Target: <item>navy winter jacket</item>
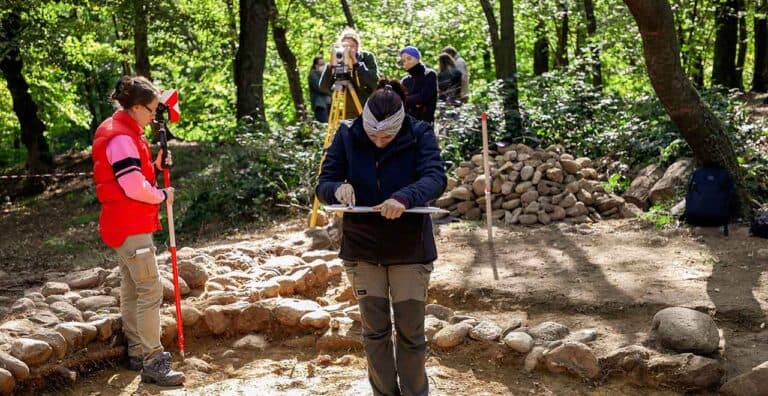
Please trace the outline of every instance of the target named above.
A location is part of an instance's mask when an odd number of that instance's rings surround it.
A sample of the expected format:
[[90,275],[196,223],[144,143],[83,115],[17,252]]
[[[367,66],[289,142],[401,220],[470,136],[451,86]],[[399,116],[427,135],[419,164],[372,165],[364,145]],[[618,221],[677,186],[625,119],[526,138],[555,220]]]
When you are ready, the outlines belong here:
[[[390,198],[394,198],[405,204],[406,208],[425,205],[442,194],[447,182],[444,166],[433,130],[430,125],[406,116],[403,125],[393,141],[383,149],[377,148],[366,135],[362,125],[362,117],[358,117],[351,125],[342,124],[328,149],[316,191],[318,197],[324,204],[338,204],[334,194],[339,185],[345,182],[354,186],[356,205],[365,206],[375,206]],[[431,220],[428,215],[405,213],[398,219],[389,220],[376,213],[347,214],[343,218],[343,236],[339,257],[346,260],[364,261],[380,265],[430,263],[437,258]]]
[[434,116],[436,108],[438,85],[437,75],[435,71],[426,67],[423,63],[419,63],[408,70],[408,75],[401,80],[401,84],[406,88],[406,113],[420,120],[432,123],[434,120]]

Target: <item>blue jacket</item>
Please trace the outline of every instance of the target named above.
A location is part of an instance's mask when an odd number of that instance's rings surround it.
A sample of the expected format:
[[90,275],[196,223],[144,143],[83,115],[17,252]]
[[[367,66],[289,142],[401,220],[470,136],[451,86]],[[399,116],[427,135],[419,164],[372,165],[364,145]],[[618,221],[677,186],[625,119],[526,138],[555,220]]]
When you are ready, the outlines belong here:
[[[358,117],[350,126],[342,124],[328,149],[316,191],[318,197],[324,204],[337,204],[334,194],[339,185],[346,182],[354,187],[356,206],[375,206],[390,198],[394,198],[405,204],[406,208],[425,205],[442,194],[447,182],[444,166],[433,130],[430,125],[407,116],[394,140],[385,149],[378,149],[370,140],[362,127],[362,117]],[[387,220],[378,213],[345,214],[343,218],[343,236],[339,257],[346,260],[364,261],[381,265],[427,263],[434,261],[437,257],[431,219],[428,215],[405,213],[398,219]]]
[[419,63],[408,70],[408,75],[402,78],[401,83],[406,89],[406,101],[405,105],[406,113],[420,120],[432,123],[434,119],[438,94],[438,80],[437,75],[434,70],[426,67],[423,63]]

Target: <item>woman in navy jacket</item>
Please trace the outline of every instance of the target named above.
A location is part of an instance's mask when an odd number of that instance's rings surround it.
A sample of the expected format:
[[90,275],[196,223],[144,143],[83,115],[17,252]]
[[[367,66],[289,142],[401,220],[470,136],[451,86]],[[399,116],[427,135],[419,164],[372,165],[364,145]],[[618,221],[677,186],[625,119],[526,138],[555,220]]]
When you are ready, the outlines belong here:
[[[343,218],[343,236],[340,254],[361,310],[364,344],[368,362],[369,379],[375,395],[428,395],[428,384],[425,372],[426,340],[424,334],[424,312],[429,275],[437,255],[430,216],[404,212],[407,208],[423,205],[441,195],[447,185],[444,166],[432,127],[404,113],[405,93],[398,81],[382,80],[366,103],[362,116],[355,119],[351,125],[342,125],[337,132],[324,160],[316,192],[320,200],[327,204],[374,206],[379,213],[346,213]],[[397,331],[396,346],[392,342],[392,324],[390,320],[390,305],[394,313],[394,325]]]

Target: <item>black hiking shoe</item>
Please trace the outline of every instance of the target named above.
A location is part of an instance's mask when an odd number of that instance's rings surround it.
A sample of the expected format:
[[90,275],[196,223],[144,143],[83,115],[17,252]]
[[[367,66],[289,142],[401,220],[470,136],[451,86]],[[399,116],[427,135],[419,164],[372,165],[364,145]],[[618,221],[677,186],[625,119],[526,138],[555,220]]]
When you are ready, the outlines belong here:
[[141,371],[143,367],[143,356],[130,356],[129,354],[128,359],[127,366],[129,370],[136,371]]
[[143,370],[141,374],[141,380],[145,383],[155,383],[161,386],[177,386],[182,385],[185,379],[185,375],[183,373],[171,370],[171,354],[168,352],[162,352],[143,365]]

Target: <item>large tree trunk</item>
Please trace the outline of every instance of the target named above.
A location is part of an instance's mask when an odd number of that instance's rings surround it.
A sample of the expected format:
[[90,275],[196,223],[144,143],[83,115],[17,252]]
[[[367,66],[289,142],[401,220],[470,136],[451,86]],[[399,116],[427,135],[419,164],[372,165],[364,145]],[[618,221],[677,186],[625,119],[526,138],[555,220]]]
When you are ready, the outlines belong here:
[[135,64],[136,74],[151,79],[150,64],[148,52],[147,12],[148,8],[146,0],[134,0],[134,42]]
[[603,85],[602,70],[600,56],[600,49],[599,44],[595,42],[596,38],[597,24],[594,12],[594,6],[592,0],[583,0],[585,15],[586,15],[587,31],[590,42],[589,47],[592,59],[592,79],[593,85],[596,89],[601,90]]
[[534,63],[533,67],[534,71],[534,75],[538,76],[549,71],[549,43],[546,32],[546,26],[543,19],[539,19],[538,23],[535,30],[537,39],[534,44],[534,55],[533,57]]
[[500,16],[501,26],[499,32],[498,25],[492,5],[489,0],[481,0],[481,4],[487,19],[493,47],[496,66],[496,78],[503,81],[504,110],[507,138],[519,137],[522,133],[522,122],[519,108],[515,42],[514,19],[514,0],[500,0]]
[[555,68],[563,68],[568,66],[568,56],[567,49],[568,45],[569,23],[569,12],[567,2],[563,0],[560,0],[558,4],[561,22],[558,28],[558,34],[557,47],[555,53]]
[[27,149],[27,169],[32,173],[46,173],[52,169],[53,161],[44,134],[46,127],[37,115],[37,106],[29,91],[29,87],[22,73],[23,65],[19,47],[19,33],[22,28],[20,10],[12,9],[4,15],[0,23],[0,36],[4,39],[6,46],[5,51],[0,51],[0,67],[12,97],[13,109],[19,121],[21,132],[21,141]]
[[768,13],[768,0],[760,0],[757,6],[754,21],[754,46],[755,50],[754,61],[754,68],[752,84],[752,91],[757,92],[766,92],[766,81],[768,77],[768,24],[766,20],[766,13]]
[[724,0],[717,6],[716,27],[716,36],[714,52],[714,60],[712,72],[712,83],[730,88],[737,88],[738,86],[735,77],[737,75],[736,68],[736,57],[738,37],[738,8],[739,4],[738,0]]
[[695,158],[699,164],[721,166],[729,170],[736,180],[740,188],[742,207],[744,211],[748,211],[749,207],[743,183],[743,174],[738,164],[732,142],[723,124],[716,116],[702,101],[698,93],[690,83],[682,68],[671,8],[667,0],[624,0],[637,23],[643,42],[646,65],[652,85],[666,111],[692,150]]
[[738,19],[739,37],[738,50],[734,78],[735,86],[741,90],[743,90],[743,74],[746,57],[748,38],[748,33],[744,0],[738,0],[739,8],[740,11]]
[[263,76],[265,65],[268,33],[269,11],[269,0],[240,0],[240,25],[239,46],[235,62],[235,82],[237,89],[237,119],[247,116],[252,117],[266,126],[263,95]]
[[347,23],[348,27],[356,28],[351,10],[347,0],[341,0],[341,3],[342,7]]
[[270,0],[271,9],[270,20],[272,27],[273,38],[279,55],[283,63],[287,76],[289,84],[289,88],[293,101],[296,114],[299,119],[305,119],[306,112],[296,58],[289,46],[287,41],[285,24],[284,20],[280,19],[277,7],[274,0]]

